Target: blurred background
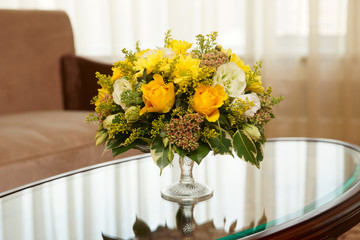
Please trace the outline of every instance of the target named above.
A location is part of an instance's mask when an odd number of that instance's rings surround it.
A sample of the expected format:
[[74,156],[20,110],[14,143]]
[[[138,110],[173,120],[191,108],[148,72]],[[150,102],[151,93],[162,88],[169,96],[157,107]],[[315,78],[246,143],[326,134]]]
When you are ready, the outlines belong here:
[[283,95],[287,99],[275,110],[276,118],[268,125],[267,137],[319,137],[343,140],[360,145],[360,0],[204,0],[0,0],[0,8],[17,9],[65,10],[69,16],[74,30],[76,54],[111,62],[120,59],[122,48],[135,49],[135,42],[139,40],[142,48],[162,47],[165,32],[170,28],[174,38],[195,43],[195,36],[200,33],[206,34],[216,30],[219,34],[218,43],[225,48],[230,48],[251,65],[258,61],[263,60],[263,84],[273,87],[275,95]]

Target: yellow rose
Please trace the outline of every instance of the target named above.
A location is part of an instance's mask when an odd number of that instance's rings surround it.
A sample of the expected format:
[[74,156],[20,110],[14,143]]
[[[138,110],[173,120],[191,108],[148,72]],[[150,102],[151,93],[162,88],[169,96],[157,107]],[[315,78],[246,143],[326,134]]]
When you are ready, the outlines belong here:
[[218,84],[213,87],[211,86],[206,86],[202,84],[200,84],[196,90],[194,97],[193,107],[195,111],[202,115],[205,115],[207,120],[211,122],[215,122],[219,118],[220,114],[218,108],[220,108],[228,97],[226,93],[225,92],[224,87],[219,85]]
[[148,84],[144,84],[140,87],[143,93],[143,99],[145,106],[140,111],[140,116],[146,112],[152,112],[165,113],[169,112],[174,104],[175,100],[175,94],[174,87],[173,83],[168,83],[166,86],[161,75],[157,74],[153,75],[154,80],[149,82]]

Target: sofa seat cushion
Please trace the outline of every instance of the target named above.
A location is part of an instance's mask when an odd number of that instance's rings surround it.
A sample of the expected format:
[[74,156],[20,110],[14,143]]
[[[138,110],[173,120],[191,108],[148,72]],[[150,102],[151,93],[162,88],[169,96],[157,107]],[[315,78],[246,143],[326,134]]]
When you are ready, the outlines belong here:
[[[96,124],[87,124],[85,121],[88,112],[84,111],[47,111],[31,112],[15,114],[0,115],[0,192],[12,188],[58,174],[68,171],[98,163],[113,159],[110,151],[102,157],[103,146],[96,147],[94,138],[97,128]],[[129,151],[118,158],[140,153],[136,151]]]
[[1,154],[0,158],[1,164],[19,161],[23,161],[30,158],[38,158],[47,155],[51,155],[57,152],[62,152],[71,149],[75,149],[94,144],[94,137],[96,130],[96,126],[85,123],[87,113],[78,111],[44,111],[42,112],[34,112],[6,115],[0,116],[0,137],[1,141],[0,150]]

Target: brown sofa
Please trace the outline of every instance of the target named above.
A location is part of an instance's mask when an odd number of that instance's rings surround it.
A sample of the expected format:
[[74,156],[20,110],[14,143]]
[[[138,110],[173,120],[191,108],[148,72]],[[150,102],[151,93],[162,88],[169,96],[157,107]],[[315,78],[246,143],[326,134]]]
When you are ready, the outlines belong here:
[[[11,10],[0,10],[0,102],[0,192],[61,173],[112,159],[110,152],[101,157],[103,147],[95,147],[94,137],[96,129],[96,124],[91,125],[84,123],[89,110],[93,108],[90,104],[90,100],[97,92],[97,81],[95,77],[95,71],[111,74],[111,65],[102,64],[75,56],[72,28],[68,16],[63,11]],[[132,150],[121,157],[138,153]]]

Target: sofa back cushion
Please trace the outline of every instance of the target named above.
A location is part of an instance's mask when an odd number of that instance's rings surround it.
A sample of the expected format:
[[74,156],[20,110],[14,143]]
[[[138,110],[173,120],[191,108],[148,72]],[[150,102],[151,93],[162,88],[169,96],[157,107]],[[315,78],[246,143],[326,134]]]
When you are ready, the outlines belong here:
[[62,55],[69,54],[74,54],[74,44],[72,28],[68,17],[65,12],[59,11],[23,10],[0,10],[0,76],[0,114],[28,111],[56,109],[63,109],[63,101],[60,63]]

